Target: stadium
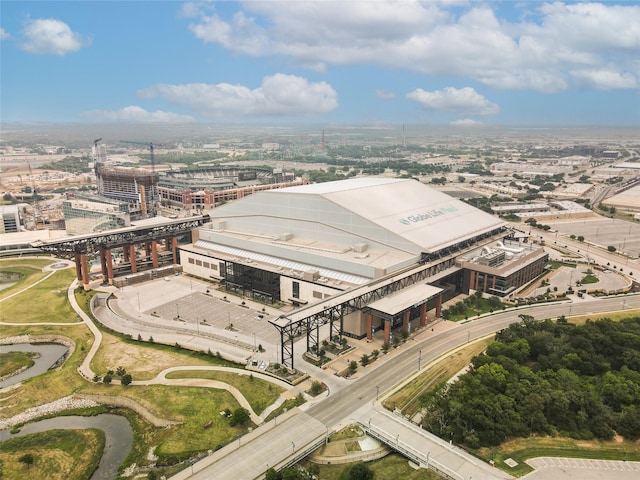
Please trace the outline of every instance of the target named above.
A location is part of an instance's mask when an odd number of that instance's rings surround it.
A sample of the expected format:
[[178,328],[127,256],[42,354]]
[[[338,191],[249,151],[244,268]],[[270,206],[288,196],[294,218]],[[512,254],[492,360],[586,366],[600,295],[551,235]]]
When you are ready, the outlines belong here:
[[230,292],[270,304],[291,305],[291,311],[273,323],[283,331],[293,325],[304,325],[308,334],[310,318],[328,323],[339,322],[338,333],[359,338],[371,337],[376,330],[384,329],[385,341],[389,341],[395,328],[408,329],[410,320],[419,318],[421,325],[426,325],[428,309],[439,317],[442,302],[458,294],[478,290],[488,295],[507,296],[542,273],[548,260],[544,249],[515,241],[511,230],[498,218],[412,179],[365,177],[333,182],[303,185],[261,192],[209,210],[212,221],[193,231],[193,243],[180,247],[180,261],[186,273],[220,283]]

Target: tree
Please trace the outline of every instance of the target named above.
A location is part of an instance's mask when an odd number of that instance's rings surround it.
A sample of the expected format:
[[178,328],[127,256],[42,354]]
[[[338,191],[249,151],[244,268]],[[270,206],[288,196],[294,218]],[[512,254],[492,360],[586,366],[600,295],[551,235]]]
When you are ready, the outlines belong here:
[[121,384],[124,386],[130,385],[132,381],[132,377],[131,375],[127,373],[128,374],[124,374],[121,379]]
[[356,361],[354,360],[353,360],[349,363],[349,367],[348,367],[351,373],[354,373],[357,369],[358,365]]
[[103,381],[104,384],[110,384],[112,381],[112,376],[108,374],[104,376],[102,381]]
[[250,415],[247,409],[243,408],[244,407],[239,407],[233,411],[230,422],[230,426],[242,425],[246,423],[250,420]]
[[316,380],[317,381],[313,381],[311,387],[310,386],[310,391],[313,396],[317,395],[323,391],[323,387],[322,383]]
[[580,235],[578,237],[577,235],[577,239],[579,242],[583,242],[584,240],[584,236]]
[[116,375],[121,377],[126,374],[126,371],[124,367],[120,366],[116,369]]
[[381,346],[383,353],[385,353],[386,354],[389,350],[390,348],[390,344],[388,342],[384,342],[386,343],[383,343],[382,348]]
[[607,247],[607,250],[610,252],[615,252],[617,250],[615,246],[610,245],[610,246]]
[[265,473],[265,480],[281,480],[281,475],[272,468],[269,468]]
[[34,458],[32,454],[30,453],[26,453],[19,457],[19,462],[23,463],[29,467],[33,465],[34,463]]
[[350,468],[348,476],[348,480],[374,480],[374,472],[367,466],[363,463],[358,463]]
[[368,365],[370,361],[369,355],[365,354],[362,354],[360,362],[363,367],[364,367]]

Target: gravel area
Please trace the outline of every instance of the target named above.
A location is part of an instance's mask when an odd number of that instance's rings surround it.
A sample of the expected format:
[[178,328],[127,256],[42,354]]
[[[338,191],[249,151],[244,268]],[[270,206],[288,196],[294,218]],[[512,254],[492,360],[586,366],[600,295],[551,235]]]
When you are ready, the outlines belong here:
[[53,414],[70,409],[94,407],[100,405],[92,400],[80,399],[71,395],[47,404],[31,408],[10,418],[4,419],[0,419],[0,429],[8,429],[36,418]]

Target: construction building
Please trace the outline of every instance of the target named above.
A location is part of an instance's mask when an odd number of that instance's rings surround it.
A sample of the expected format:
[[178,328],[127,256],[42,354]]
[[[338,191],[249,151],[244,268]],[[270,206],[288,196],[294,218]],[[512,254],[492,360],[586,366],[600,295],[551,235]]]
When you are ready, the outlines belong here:
[[132,218],[144,218],[155,215],[158,205],[157,188],[159,174],[142,168],[125,167],[99,163],[95,163],[96,179],[98,195],[124,202],[129,203],[129,212]]

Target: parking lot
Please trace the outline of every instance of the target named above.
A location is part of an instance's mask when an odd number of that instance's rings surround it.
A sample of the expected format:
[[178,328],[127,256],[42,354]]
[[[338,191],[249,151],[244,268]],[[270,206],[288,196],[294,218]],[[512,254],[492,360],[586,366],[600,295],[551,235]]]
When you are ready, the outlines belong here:
[[596,219],[586,219],[571,221],[543,222],[550,225],[552,229],[559,230],[560,234],[568,236],[572,235],[584,237],[586,241],[603,247],[614,246],[617,250],[636,257],[640,256],[640,226],[639,224],[621,220],[602,218]]
[[537,470],[523,477],[529,480],[601,480],[605,479],[616,480],[635,480],[640,478],[640,462],[633,462],[602,460],[544,457],[540,457],[526,461],[529,465]]
[[216,290],[212,284],[183,275],[159,279],[125,287],[115,292],[119,304],[132,318],[144,317],[145,321],[159,320],[177,322],[176,326],[195,332],[207,332],[233,339],[253,348],[261,344],[274,353],[280,340],[279,331],[268,321],[284,312]]

